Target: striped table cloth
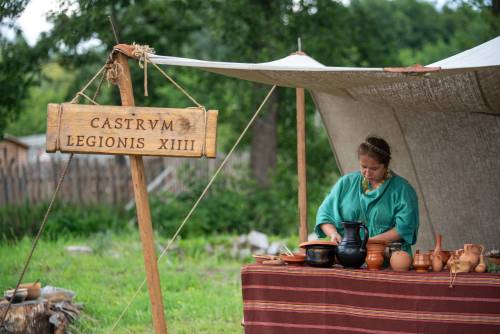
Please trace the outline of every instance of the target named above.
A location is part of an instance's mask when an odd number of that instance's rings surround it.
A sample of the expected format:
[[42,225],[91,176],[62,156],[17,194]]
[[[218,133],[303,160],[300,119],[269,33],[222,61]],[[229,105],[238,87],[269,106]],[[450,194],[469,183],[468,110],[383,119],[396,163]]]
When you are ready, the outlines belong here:
[[245,334],[288,333],[358,333],[379,334],[424,333],[449,334],[469,333],[476,334],[485,333],[489,334],[500,333],[500,274],[457,274],[453,289],[449,287],[450,279],[448,272],[434,273],[398,272],[386,271],[350,270],[338,268],[322,268],[283,266],[276,267],[253,264],[242,268],[242,281]]

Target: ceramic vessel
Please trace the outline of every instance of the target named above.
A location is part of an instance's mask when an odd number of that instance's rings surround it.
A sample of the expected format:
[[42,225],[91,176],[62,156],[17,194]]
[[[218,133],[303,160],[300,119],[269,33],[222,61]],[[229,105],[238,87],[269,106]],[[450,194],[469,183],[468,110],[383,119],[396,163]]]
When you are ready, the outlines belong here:
[[403,251],[396,251],[392,253],[390,260],[390,265],[393,270],[398,272],[407,271],[409,270],[411,263],[411,257],[407,252]]
[[484,260],[484,256],[482,253],[480,256],[480,260],[478,264],[475,268],[475,271],[479,273],[483,273],[486,272],[486,268],[487,268],[486,264]]
[[469,261],[471,264],[473,268],[478,264],[480,260],[480,256],[484,250],[484,246],[477,244],[465,244],[464,246],[464,250],[463,254],[459,257],[460,260],[465,261]]
[[[366,254],[367,256],[366,244],[368,240],[368,229],[362,222],[341,222],[344,226],[344,236],[337,250],[337,257],[340,264],[348,268],[358,268],[365,262]],[[362,241],[360,237],[360,229],[366,230]]]
[[387,247],[386,245],[385,253],[384,255],[388,262],[390,259],[393,253],[402,250],[402,243],[400,242],[390,242]]
[[384,253],[386,245],[386,241],[381,241],[369,240],[366,246],[367,250],[367,256],[365,261],[369,270],[379,270],[382,268],[384,261]]
[[432,270],[435,272],[440,272],[443,268],[443,260],[441,256],[442,248],[441,249],[442,241],[442,236],[443,235],[440,234],[436,235],[436,242],[434,250],[432,254],[431,259]]
[[418,272],[427,272],[431,264],[430,259],[430,254],[428,253],[422,253],[421,254],[419,250],[417,250],[414,256],[413,265],[414,269]]
[[306,255],[301,253],[294,253],[294,255],[290,255],[282,254],[280,257],[282,261],[289,265],[297,265],[299,266],[304,265],[306,257]]
[[433,254],[431,262],[432,269],[434,272],[438,272],[442,271],[444,264],[443,266],[443,261],[440,254],[438,252],[437,254]]
[[335,262],[335,256],[337,252],[337,247],[336,243],[328,241],[313,241],[300,244],[300,247],[306,249],[306,253],[305,264],[316,267],[331,267]]

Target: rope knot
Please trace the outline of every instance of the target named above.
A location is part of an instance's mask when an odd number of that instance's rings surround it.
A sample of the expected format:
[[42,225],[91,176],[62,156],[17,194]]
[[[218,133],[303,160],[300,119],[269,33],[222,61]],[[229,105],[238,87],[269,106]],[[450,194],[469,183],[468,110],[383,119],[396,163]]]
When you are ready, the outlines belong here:
[[132,45],[133,48],[132,53],[133,56],[138,59],[138,61],[139,67],[144,69],[144,95],[148,97],[147,69],[147,64],[149,60],[148,58],[148,54],[153,54],[155,53],[154,49],[150,47],[147,45],[142,45],[136,44],[135,41]]

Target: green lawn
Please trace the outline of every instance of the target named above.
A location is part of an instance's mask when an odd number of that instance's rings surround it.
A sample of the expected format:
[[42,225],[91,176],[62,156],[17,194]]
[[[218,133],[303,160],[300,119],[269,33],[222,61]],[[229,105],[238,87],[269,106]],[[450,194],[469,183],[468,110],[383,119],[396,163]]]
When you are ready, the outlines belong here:
[[[76,301],[84,304],[84,312],[79,321],[73,328],[73,333],[105,333],[110,328],[133,294],[135,290],[145,277],[140,239],[137,233],[117,234],[101,234],[87,239],[67,238],[56,241],[41,241],[34,256],[24,281],[28,282],[40,279],[43,285],[50,285],[67,288],[76,292]],[[180,241],[175,250],[163,258],[159,266],[164,301],[169,333],[241,333],[242,308],[240,270],[245,261],[237,261],[228,256],[231,237],[223,236],[209,239],[214,249],[214,253],[210,255],[205,251],[206,240],[200,238]],[[26,239],[16,244],[7,244],[3,242],[0,247],[0,289],[11,287],[15,284],[32,241]],[[151,333],[152,329],[148,293],[145,287],[120,323],[115,333]],[[64,248],[69,245],[87,245],[93,248],[94,252],[90,254],[70,254]],[[166,245],[166,239],[157,236],[158,244]]]

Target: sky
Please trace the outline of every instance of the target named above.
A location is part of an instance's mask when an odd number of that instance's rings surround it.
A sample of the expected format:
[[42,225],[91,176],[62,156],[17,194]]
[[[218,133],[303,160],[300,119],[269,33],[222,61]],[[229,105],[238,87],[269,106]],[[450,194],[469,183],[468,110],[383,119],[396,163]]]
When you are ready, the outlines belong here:
[[[57,0],[32,0],[27,6],[25,10],[17,21],[18,25],[20,26],[27,41],[31,45],[35,44],[41,32],[48,31],[51,29],[51,24],[45,19],[46,15],[49,11],[58,9]],[[436,4],[437,7],[441,7],[447,0],[425,0],[427,1]],[[349,3],[351,0],[340,0],[344,3]]]

